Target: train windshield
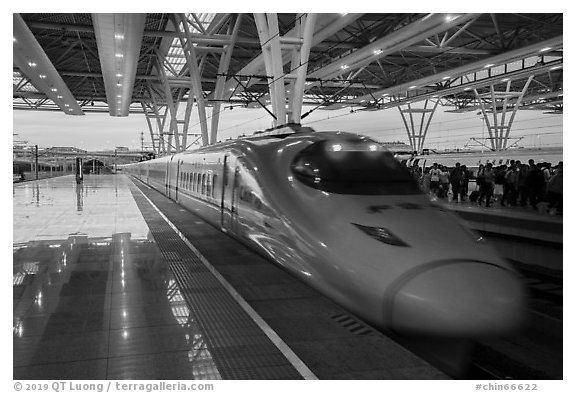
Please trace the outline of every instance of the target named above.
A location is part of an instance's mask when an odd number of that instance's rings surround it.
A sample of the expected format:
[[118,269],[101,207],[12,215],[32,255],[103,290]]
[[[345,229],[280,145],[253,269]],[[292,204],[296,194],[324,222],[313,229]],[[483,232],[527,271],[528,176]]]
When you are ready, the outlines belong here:
[[331,193],[344,194],[371,195],[396,195],[417,194],[422,193],[409,171],[396,160],[391,153],[385,150],[378,144],[369,140],[353,140],[351,141],[324,141],[315,143],[302,150],[295,158],[291,165],[291,169],[296,179],[313,188]]

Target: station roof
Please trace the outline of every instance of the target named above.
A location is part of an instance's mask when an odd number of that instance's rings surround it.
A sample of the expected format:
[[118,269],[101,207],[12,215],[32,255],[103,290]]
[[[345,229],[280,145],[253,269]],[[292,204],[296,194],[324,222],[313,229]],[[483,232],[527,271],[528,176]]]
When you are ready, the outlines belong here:
[[[477,100],[472,88],[485,95],[493,85],[512,92],[521,90],[529,77],[534,78],[524,100],[525,107],[545,111],[561,112],[563,101],[563,13],[451,14],[395,13],[349,14],[319,14],[308,63],[304,102],[325,109],[351,107],[357,110],[378,110],[429,98],[442,98],[442,105],[451,105],[458,111],[476,110]],[[28,13],[14,15],[13,109],[62,110],[69,114],[82,114],[88,111],[100,111],[118,115],[142,111],[140,102],[167,98],[157,66],[159,61],[165,61],[171,69],[167,76],[171,87],[172,100],[186,101],[189,82],[185,57],[176,30],[175,14],[163,13],[141,14],[141,21],[125,21],[120,13],[109,28],[97,14],[77,13]],[[223,48],[233,43],[234,47],[226,77],[224,105],[250,107],[257,106],[256,98],[265,99],[268,89],[260,40],[253,14],[243,14],[235,41],[232,29],[239,14],[190,14],[185,14],[199,59],[202,90],[209,106],[214,95]],[[133,34],[137,42],[128,42],[114,55],[114,48],[105,45],[105,33],[111,29],[127,32],[142,31],[141,36]],[[278,14],[279,35],[288,37],[291,31],[298,28],[299,14]],[[109,73],[106,63],[113,56],[120,56],[134,65],[127,71]],[[111,83],[124,84],[117,106],[109,87]],[[26,40],[35,40],[39,46],[18,47]],[[284,71],[290,73],[290,62],[285,60]],[[127,72],[134,74],[126,83]],[[512,93],[505,98],[513,101]]]

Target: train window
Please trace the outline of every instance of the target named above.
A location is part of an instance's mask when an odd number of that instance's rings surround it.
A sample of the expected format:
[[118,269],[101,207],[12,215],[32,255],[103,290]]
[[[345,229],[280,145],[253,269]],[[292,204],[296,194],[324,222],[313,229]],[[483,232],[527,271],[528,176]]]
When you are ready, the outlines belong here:
[[297,179],[308,186],[327,192],[341,194],[376,195],[395,195],[418,194],[422,192],[407,168],[402,166],[391,153],[383,149],[373,141],[362,139],[351,138],[347,140],[316,142],[302,150],[294,159],[291,165],[291,169]]
[[213,175],[212,182],[212,191],[211,195],[214,199],[215,196],[215,192],[216,186],[217,175]]
[[201,183],[201,194],[204,195],[206,190],[206,174],[202,174]]
[[212,194],[212,186],[211,179],[212,181],[211,175],[207,175],[206,182],[206,194],[207,196],[211,196]]

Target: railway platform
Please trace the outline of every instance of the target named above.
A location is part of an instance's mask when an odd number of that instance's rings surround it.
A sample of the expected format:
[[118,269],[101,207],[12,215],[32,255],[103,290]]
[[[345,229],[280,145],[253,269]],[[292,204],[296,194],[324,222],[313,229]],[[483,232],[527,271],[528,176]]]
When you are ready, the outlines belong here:
[[539,212],[531,208],[517,207],[501,207],[499,203],[494,203],[488,208],[469,202],[448,202],[444,200],[439,200],[443,205],[466,221],[468,225],[480,233],[504,256],[513,262],[517,262],[524,265],[529,265],[552,274],[561,274],[563,267],[563,217],[559,215],[550,216]]
[[13,185],[13,379],[443,379],[447,376],[385,336],[369,327],[323,296],[158,193],[122,175],[87,175],[82,184],[76,184],[73,175]]

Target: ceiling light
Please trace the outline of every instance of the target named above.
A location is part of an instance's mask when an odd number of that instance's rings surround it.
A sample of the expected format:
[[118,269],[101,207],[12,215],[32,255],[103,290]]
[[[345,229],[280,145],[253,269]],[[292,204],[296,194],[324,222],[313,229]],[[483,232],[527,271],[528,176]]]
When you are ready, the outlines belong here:
[[563,67],[562,65],[557,65],[559,66],[555,66],[549,69],[551,70],[551,71],[559,69]]
[[464,88],[465,91],[468,91],[472,89],[469,87]]
[[388,93],[384,93],[383,95],[382,93],[382,97],[388,96],[389,94]]
[[451,76],[446,76],[441,79],[446,80],[447,80],[451,78]]
[[119,33],[117,33],[113,36],[117,39],[124,39],[124,35]]
[[31,67],[35,67],[38,65],[34,62],[28,62],[28,65]]
[[510,80],[510,78],[506,78],[502,79],[502,82],[506,82]]
[[53,92],[57,92],[58,91],[57,88],[52,87],[51,90]]
[[494,66],[494,64],[488,64],[483,67],[485,68],[489,68]]
[[539,50],[541,51],[538,52],[544,52],[548,51],[552,49],[551,47],[545,47]]
[[410,86],[409,89],[413,89],[417,87],[416,85],[412,85],[414,86]]
[[122,76],[122,74],[121,73],[117,73],[116,76],[116,77],[121,78]]
[[115,56],[117,58],[123,58],[123,54],[121,53],[116,53]]
[[384,51],[381,49],[377,49],[373,51],[374,55],[378,55],[382,53]]
[[57,97],[58,99],[62,99],[64,97],[62,95],[58,95]]
[[47,76],[43,74],[39,74],[39,76],[41,79],[45,79],[46,77]]
[[342,64],[341,69],[346,69],[350,66],[347,65],[343,65]]

